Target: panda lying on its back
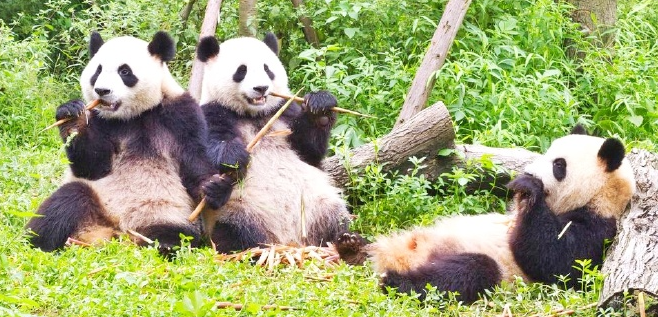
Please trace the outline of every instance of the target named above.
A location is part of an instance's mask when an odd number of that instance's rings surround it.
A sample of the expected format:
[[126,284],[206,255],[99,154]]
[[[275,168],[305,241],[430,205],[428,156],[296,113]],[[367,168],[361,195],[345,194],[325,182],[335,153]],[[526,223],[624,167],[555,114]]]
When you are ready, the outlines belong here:
[[[510,215],[494,214],[445,218],[428,228],[418,228],[387,237],[380,237],[372,245],[356,234],[345,233],[337,240],[337,248],[342,258],[352,264],[364,263],[366,256],[371,257],[376,271],[382,274],[382,286],[397,287],[400,292],[414,291],[424,297],[427,283],[442,291],[457,291],[464,302],[476,301],[479,294],[503,281],[513,281],[514,274],[530,281],[557,283],[560,275],[569,275],[568,287],[578,286],[581,272],[573,268],[576,259],[591,259],[594,267],[602,264],[605,240],[613,239],[616,233],[616,221],[627,205],[635,189],[635,181],[630,165],[626,159],[622,143],[616,139],[606,139],[580,134],[571,134],[554,141],[546,153],[525,168],[525,173],[515,178],[508,186],[515,193]],[[584,133],[583,127],[577,127],[573,132]]]
[[[305,95],[307,111],[294,102],[270,129],[270,134],[261,139],[250,154],[246,152],[246,146],[284,102],[281,98],[271,96],[271,92],[289,94],[287,73],[277,56],[278,46],[276,37],[269,32],[263,41],[252,38],[235,38],[221,44],[213,37],[202,38],[197,49],[197,56],[205,65],[201,102],[209,130],[208,152],[211,160],[220,171],[237,176],[238,180],[228,202],[214,213],[206,213],[204,220],[205,229],[220,252],[242,250],[262,243],[303,244],[319,245],[334,240],[339,232],[347,229],[348,213],[338,188],[334,187],[329,176],[318,167],[327,150],[330,130],[335,121],[335,115],[330,109],[336,105],[336,98],[327,92],[321,91]],[[275,134],[290,130],[290,135]]]
[[[32,218],[26,226],[33,234],[30,238],[33,245],[47,251],[63,247],[68,237],[92,243],[132,230],[159,242],[160,250],[166,252],[180,244],[180,233],[193,237],[192,245],[197,245],[200,239],[200,226],[186,220],[200,196],[201,184],[212,176],[214,169],[205,155],[205,123],[198,105],[173,79],[165,63],[173,58],[175,51],[174,41],[165,32],[158,32],[150,43],[131,37],[117,37],[105,43],[97,32],[91,35],[89,48],[92,58],[82,73],[80,82],[86,101],[100,99],[102,104],[85,116],[83,110],[84,104],[78,99],[59,106],[56,112],[56,119],[71,118],[59,128],[63,140],[73,137],[65,150],[71,166],[65,183],[40,206],[37,212],[41,217]],[[215,203],[230,192],[230,188],[217,185],[204,193]]]

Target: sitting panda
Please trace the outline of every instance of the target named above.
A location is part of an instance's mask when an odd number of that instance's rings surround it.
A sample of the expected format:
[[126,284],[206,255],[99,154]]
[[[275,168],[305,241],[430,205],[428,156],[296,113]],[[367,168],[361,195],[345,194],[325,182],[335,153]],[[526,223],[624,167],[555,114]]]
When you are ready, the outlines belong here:
[[197,48],[197,58],[204,63],[204,76],[200,101],[209,129],[208,154],[215,167],[223,173],[223,178],[236,181],[230,199],[220,209],[204,213],[204,229],[220,253],[242,250],[266,243],[277,243],[291,245],[320,245],[334,240],[338,233],[347,229],[349,216],[345,202],[329,176],[318,167],[327,150],[330,131],[337,117],[331,110],[337,103],[335,97],[324,90],[305,95],[305,107],[293,102],[249,154],[245,147],[285,101],[269,93],[290,94],[287,74],[278,57],[278,39],[270,32],[262,40],[244,37],[227,40],[221,44],[212,36],[201,38]]
[[[131,230],[148,238],[159,241],[159,248],[165,255],[181,242],[180,234],[192,237],[191,245],[198,245],[200,238],[200,224],[190,223],[187,218],[200,198],[203,184],[208,184],[215,170],[205,155],[206,124],[197,102],[176,83],[165,63],[175,56],[175,44],[166,32],[157,32],[150,43],[133,37],[118,37],[105,42],[96,31],[90,37],[89,49],[91,60],[82,72],[80,82],[86,101],[100,100],[100,105],[85,115],[83,101],[73,100],[58,106],[55,119],[70,119],[59,127],[60,136],[67,143],[66,152],[70,164],[64,184],[40,205],[36,214],[26,225],[33,245],[48,252],[63,247],[69,237],[93,244]],[[225,188],[216,184],[208,186],[205,195],[217,205],[230,191],[230,182]],[[145,239],[134,239],[140,244],[147,244]]]
[[485,289],[489,289],[503,281],[513,281],[515,275],[532,282],[559,283],[558,276],[568,276],[567,287],[576,287],[582,273],[574,268],[576,259],[591,259],[593,266],[601,266],[606,242],[616,235],[616,221],[625,209],[635,189],[634,177],[621,142],[613,138],[606,139],[585,135],[584,129],[578,125],[571,134],[554,141],[546,153],[525,168],[525,172],[509,183],[507,187],[515,193],[509,214],[462,215],[439,220],[434,226],[414,229],[378,239],[371,244],[357,234],[343,233],[335,244],[342,259],[351,264],[362,264],[367,257],[371,258],[376,272],[381,273],[381,287],[397,287],[398,291],[406,293],[413,291],[424,298],[427,283],[441,291],[456,291],[463,302],[474,302]]

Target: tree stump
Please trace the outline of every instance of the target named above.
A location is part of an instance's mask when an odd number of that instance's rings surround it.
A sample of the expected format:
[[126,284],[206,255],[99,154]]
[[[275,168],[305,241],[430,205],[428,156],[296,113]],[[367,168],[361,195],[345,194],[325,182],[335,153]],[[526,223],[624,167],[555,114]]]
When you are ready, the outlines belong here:
[[608,253],[602,268],[602,273],[606,275],[599,302],[601,306],[619,305],[622,301],[624,292],[642,291],[655,297],[658,293],[658,155],[642,150],[633,149],[628,156],[635,173],[637,189],[631,201],[630,210],[622,216],[618,223],[618,234]]

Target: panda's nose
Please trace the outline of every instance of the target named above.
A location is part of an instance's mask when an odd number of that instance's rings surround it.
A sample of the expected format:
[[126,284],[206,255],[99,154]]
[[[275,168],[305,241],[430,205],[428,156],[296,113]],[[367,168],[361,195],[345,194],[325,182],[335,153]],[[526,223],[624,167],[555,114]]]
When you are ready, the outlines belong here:
[[262,94],[263,96],[267,90],[268,90],[269,86],[256,86],[252,88],[254,89],[253,90],[258,92]]
[[110,89],[100,88],[95,88],[94,90],[99,96],[103,96],[107,95],[111,93],[111,91]]

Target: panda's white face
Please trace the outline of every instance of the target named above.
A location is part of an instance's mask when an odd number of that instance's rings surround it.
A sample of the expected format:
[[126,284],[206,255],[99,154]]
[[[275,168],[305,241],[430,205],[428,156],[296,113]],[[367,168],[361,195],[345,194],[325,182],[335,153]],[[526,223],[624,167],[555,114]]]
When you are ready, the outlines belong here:
[[148,42],[132,37],[123,36],[112,39],[102,44],[83,71],[80,81],[84,98],[88,101],[100,99],[101,103],[97,108],[101,117],[128,120],[158,105],[167,91],[182,93],[183,91],[173,79],[165,63],[156,55],[149,53]]
[[526,166],[525,172],[538,178],[543,182],[547,205],[554,212],[558,214],[567,212],[587,205],[595,209],[598,214],[605,217],[618,217],[620,212],[624,210],[635,189],[635,184],[633,172],[628,161],[623,155],[623,145],[619,145],[621,153],[616,155],[621,161],[617,168],[607,172],[609,164],[601,155],[601,150],[606,140],[598,137],[576,134],[572,134],[555,140],[545,154],[532,163]]
[[231,39],[221,44],[217,55],[209,57],[205,63],[204,76],[200,104],[216,101],[242,115],[246,113],[253,115],[270,110],[280,104],[283,99],[270,95],[271,91],[283,94],[289,94],[288,79],[285,69],[275,53],[263,41],[253,38],[242,37]]

